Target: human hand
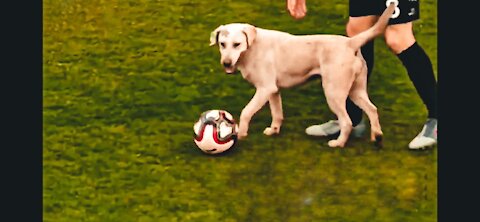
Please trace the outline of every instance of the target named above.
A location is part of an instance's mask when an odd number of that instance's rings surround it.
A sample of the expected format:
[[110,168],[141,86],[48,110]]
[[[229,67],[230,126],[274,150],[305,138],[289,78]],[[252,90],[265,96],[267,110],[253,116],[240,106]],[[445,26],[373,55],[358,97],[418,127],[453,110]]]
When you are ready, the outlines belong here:
[[291,16],[296,19],[300,19],[304,17],[306,15],[307,11],[306,4],[306,0],[287,0],[287,8]]

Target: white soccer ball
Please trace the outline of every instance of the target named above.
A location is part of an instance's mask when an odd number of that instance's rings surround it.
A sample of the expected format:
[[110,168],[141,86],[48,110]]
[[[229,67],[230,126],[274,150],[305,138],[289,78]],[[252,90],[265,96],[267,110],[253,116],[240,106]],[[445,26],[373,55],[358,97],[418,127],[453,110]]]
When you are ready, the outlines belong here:
[[221,153],[229,149],[236,143],[237,139],[237,132],[238,126],[235,121],[232,115],[228,112],[224,110],[209,110],[202,113],[200,117],[193,127],[194,133],[194,141],[198,147],[204,152],[210,154],[216,154]]

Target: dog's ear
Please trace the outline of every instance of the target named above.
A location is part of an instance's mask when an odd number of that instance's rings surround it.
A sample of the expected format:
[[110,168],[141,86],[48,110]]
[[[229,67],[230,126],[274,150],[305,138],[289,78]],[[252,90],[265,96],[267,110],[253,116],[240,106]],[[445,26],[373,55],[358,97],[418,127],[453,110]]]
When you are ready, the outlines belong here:
[[220,30],[225,26],[221,25],[219,26],[215,29],[215,30],[211,32],[210,37],[210,46],[212,46],[216,44],[217,44],[218,40],[218,37]]
[[245,24],[247,25],[242,30],[245,35],[247,39],[247,47],[251,46],[253,44],[254,40],[256,37],[256,30],[255,26],[249,24]]

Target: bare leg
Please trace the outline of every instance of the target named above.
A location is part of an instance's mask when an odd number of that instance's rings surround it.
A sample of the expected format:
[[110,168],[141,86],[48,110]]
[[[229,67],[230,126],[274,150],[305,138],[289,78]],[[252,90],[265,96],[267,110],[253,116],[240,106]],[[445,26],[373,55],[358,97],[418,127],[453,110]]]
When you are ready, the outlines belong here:
[[408,23],[392,25],[388,26],[385,33],[385,39],[387,44],[393,52],[400,60],[407,71],[408,75],[416,90],[426,107],[428,112],[428,119],[420,133],[410,142],[409,147],[411,149],[421,149],[436,144],[437,141],[436,134],[430,132],[436,132],[437,116],[437,83],[433,69],[432,63],[429,57],[421,46],[416,42],[413,31],[413,22],[408,22]]

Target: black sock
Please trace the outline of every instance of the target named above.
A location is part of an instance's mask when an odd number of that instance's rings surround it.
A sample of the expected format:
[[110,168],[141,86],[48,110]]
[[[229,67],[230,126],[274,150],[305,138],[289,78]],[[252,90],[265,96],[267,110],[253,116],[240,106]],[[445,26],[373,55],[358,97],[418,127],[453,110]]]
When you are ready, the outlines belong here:
[[[372,40],[368,42],[361,48],[362,55],[364,58],[366,62],[368,70],[367,75],[367,81],[372,71],[374,63],[374,40]],[[361,121],[363,116],[363,111],[357,106],[348,98],[347,99],[346,104],[346,108],[349,115],[352,121],[352,125],[354,126],[358,125]]]
[[435,78],[431,61],[428,56],[422,48],[416,42],[408,48],[397,55],[398,57],[406,68],[410,79],[412,82],[418,94],[422,100],[426,107],[428,111],[428,118],[437,118],[437,99],[436,95],[437,91],[437,83]]

